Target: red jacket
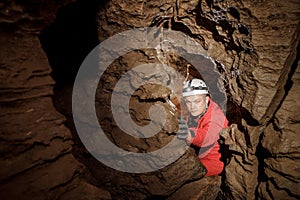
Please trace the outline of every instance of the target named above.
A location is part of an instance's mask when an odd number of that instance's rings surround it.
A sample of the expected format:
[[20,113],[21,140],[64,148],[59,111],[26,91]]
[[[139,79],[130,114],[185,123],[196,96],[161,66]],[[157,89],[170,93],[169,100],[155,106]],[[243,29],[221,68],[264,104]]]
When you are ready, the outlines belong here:
[[[199,120],[196,127],[189,127],[189,130],[195,132],[195,137],[190,141],[186,141],[198,147],[201,147],[198,156],[203,165],[205,166],[208,171],[207,176],[212,176],[220,174],[222,172],[224,165],[222,161],[220,161],[221,155],[219,151],[220,147],[217,141],[219,138],[219,134],[222,129],[228,127],[228,121],[225,116],[223,112],[217,104],[210,99],[210,102],[206,112]],[[188,122],[189,126],[193,123]]]

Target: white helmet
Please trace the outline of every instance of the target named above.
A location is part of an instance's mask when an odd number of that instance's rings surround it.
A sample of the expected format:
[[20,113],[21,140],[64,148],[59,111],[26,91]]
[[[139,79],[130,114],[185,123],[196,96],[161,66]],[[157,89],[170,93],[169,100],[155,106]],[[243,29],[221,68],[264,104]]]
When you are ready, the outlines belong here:
[[194,95],[201,94],[209,94],[208,88],[204,81],[200,79],[192,79],[184,83],[183,90],[183,97]]

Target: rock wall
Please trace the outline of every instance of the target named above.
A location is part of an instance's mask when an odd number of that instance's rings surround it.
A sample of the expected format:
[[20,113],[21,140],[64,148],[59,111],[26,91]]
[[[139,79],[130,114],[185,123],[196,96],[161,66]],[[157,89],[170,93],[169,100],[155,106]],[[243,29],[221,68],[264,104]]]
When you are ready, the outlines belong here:
[[[171,1],[132,2],[128,1],[122,3],[111,1],[107,4],[105,12],[100,13],[100,41],[120,31],[134,27],[153,26],[161,26],[184,32],[195,39],[207,50],[208,54],[219,63],[223,64],[220,71],[222,73],[229,101],[227,115],[232,125],[223,135],[225,140],[224,144],[229,148],[230,157],[225,170],[223,186],[224,197],[235,199],[274,198],[284,199],[289,198],[299,198],[299,194],[295,190],[299,182],[299,171],[297,171],[297,161],[299,137],[296,133],[300,123],[296,116],[299,112],[299,104],[291,101],[298,98],[294,92],[298,86],[297,81],[297,74],[299,55],[299,4],[295,1],[282,2],[278,1]],[[288,109],[292,106],[297,114],[293,115]]]
[[[297,100],[299,88],[299,70],[300,6],[297,1],[235,1],[231,0],[217,1],[208,0],[202,1],[169,0],[165,1],[126,1],[112,0],[103,2],[95,0],[91,1],[65,1],[60,3],[31,1],[26,3],[4,1],[0,3],[1,11],[0,27],[1,111],[1,167],[0,195],[12,199],[22,196],[26,199],[68,199],[72,198],[105,199],[129,199],[161,198],[166,199],[257,199],[299,199],[299,151],[299,104]],[[117,33],[136,27],[159,26],[183,32],[198,41],[214,60],[221,75],[227,96],[227,117],[232,125],[221,134],[226,166],[222,178],[202,178],[204,170],[191,148],[176,162],[166,168],[154,173],[137,175],[119,172],[104,166],[92,157],[83,147],[77,135],[72,121],[71,102],[72,82],[83,59],[96,44]],[[111,90],[122,74],[137,64],[159,62],[156,52],[141,50],[124,56],[113,63],[100,81],[96,100],[98,107],[98,118],[107,131],[110,139],[123,148],[132,151],[150,151],[163,145],[173,137],[170,133],[176,126],[173,118],[169,119],[169,126],[155,137],[148,140],[135,140],[122,134],[114,124],[109,110]],[[154,101],[166,106],[161,97],[166,92],[161,88],[146,87],[137,90],[136,95],[131,99],[132,112],[138,124],[149,122],[145,109],[151,106]],[[174,68],[185,75],[187,62],[177,56],[169,55],[168,60]],[[66,116],[67,121],[58,111]],[[200,188],[196,192],[193,188]],[[50,76],[50,72],[55,81]]]
[[[85,182],[82,177],[84,166],[76,160],[72,154],[72,137],[70,131],[64,125],[65,117],[56,110],[52,102],[54,81],[50,76],[51,70],[48,60],[39,40],[39,34],[55,17],[55,12],[59,5],[46,0],[41,4],[35,1],[21,3],[16,1],[5,1],[0,3],[1,10],[0,27],[0,59],[1,81],[0,98],[1,110],[0,123],[1,129],[0,133],[1,143],[0,195],[2,199],[97,199],[111,199],[110,193]],[[62,5],[68,2],[61,2]]]

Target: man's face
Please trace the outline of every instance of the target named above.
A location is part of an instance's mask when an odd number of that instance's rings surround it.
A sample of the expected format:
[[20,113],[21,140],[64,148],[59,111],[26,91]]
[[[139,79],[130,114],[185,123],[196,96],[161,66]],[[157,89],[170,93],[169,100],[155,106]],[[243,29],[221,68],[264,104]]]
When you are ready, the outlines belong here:
[[189,96],[185,97],[185,102],[189,111],[192,116],[197,116],[201,114],[202,114],[205,109],[206,105],[206,100],[209,98],[205,96],[207,95],[191,95],[193,96]]

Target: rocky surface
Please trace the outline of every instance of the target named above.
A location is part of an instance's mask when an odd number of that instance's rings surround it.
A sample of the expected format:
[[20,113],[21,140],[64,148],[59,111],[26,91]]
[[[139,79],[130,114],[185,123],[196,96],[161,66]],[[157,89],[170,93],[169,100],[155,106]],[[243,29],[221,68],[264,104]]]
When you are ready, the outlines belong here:
[[205,200],[214,199],[218,199],[220,198],[219,193],[220,195],[221,177],[219,176],[217,177],[205,177],[202,179],[185,184],[174,193],[167,198],[166,197],[167,200],[188,199],[201,199]]
[[262,135],[261,141],[262,149],[265,155],[261,164],[264,170],[262,173],[262,181],[259,185],[259,194],[263,198],[280,198],[282,199],[287,198],[291,199],[298,198],[299,194],[297,185],[299,185],[299,167],[297,159],[299,156],[299,136],[296,134],[299,129],[299,116],[295,111],[300,108],[298,100],[299,93],[295,92],[299,90],[299,61],[295,66],[296,68],[290,80],[289,87],[289,91],[281,102],[278,110],[274,116],[274,121],[267,126]]
[[1,9],[0,30],[0,66],[1,74],[0,99],[1,109],[0,122],[1,126],[0,137],[1,166],[0,173],[0,195],[2,199],[111,199],[110,193],[100,189],[84,181],[82,177],[84,166],[76,160],[72,154],[72,137],[70,131],[64,125],[65,117],[56,111],[52,101],[54,81],[50,76],[51,70],[46,56],[39,40],[39,32],[54,19],[54,13],[57,6],[49,2],[42,4],[33,1],[25,5],[15,2],[5,1],[0,4]]
[[[143,2],[135,3],[125,2],[121,4],[112,1],[107,4],[106,11],[99,14],[104,20],[100,20],[100,42],[102,39],[101,35],[109,36],[132,27],[151,26],[161,26],[181,31],[196,39],[207,51],[209,55],[217,61],[223,64],[220,71],[223,75],[224,82],[229,100],[228,105],[227,115],[232,124],[225,135],[225,144],[229,149],[230,158],[225,169],[223,189],[225,197],[236,199],[252,199],[256,196],[267,198],[296,198],[300,196],[294,189],[299,182],[298,158],[297,154],[299,147],[299,138],[296,133],[299,126],[299,121],[296,116],[299,112],[299,105],[295,102],[291,102],[298,97],[294,92],[297,86],[297,63],[299,59],[299,4],[295,1],[282,2],[278,1],[267,2],[251,1],[185,1]],[[288,103],[297,113],[294,117],[288,109]],[[111,25],[119,28],[110,29]],[[122,20],[118,15],[125,16]]]
[[[299,70],[300,6],[298,1],[235,1],[231,0],[213,1],[168,0],[164,1],[122,1],[116,0],[102,1],[89,1],[35,2],[21,3],[17,1],[5,1],[0,3],[1,11],[0,25],[1,115],[1,146],[0,195],[9,199],[23,198],[28,199],[184,199],[299,199],[300,194],[297,188],[299,184],[299,110]],[[189,149],[179,160],[167,167],[153,173],[139,174],[125,173],[108,168],[97,161],[83,148],[72,122],[71,100],[73,80],[82,61],[91,49],[98,43],[115,34],[128,29],[148,26],[158,26],[183,32],[196,40],[215,62],[227,95],[227,116],[231,125],[221,133],[221,140],[226,166],[222,177],[204,178],[205,170],[197,158],[193,149]],[[103,75],[96,94],[96,103],[97,115],[109,138],[118,146],[133,152],[144,152],[153,151],[162,147],[174,137],[173,132],[176,128],[176,115],[167,115],[167,122],[158,135],[145,139],[137,139],[126,135],[115,125],[110,108],[110,99],[114,86],[124,73],[141,64],[166,61],[176,70],[185,75],[187,62],[178,56],[166,53],[163,61],[158,51],[140,50],[129,53],[116,60]],[[154,85],[147,85],[137,89],[130,100],[131,117],[138,125],[147,125],[150,119],[146,111],[156,102],[170,110],[165,99],[171,91]],[[191,68],[191,76],[200,76],[195,69]],[[161,70],[162,76],[153,79],[167,78]]]

